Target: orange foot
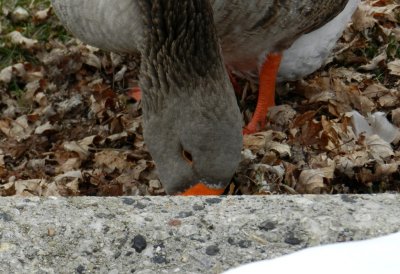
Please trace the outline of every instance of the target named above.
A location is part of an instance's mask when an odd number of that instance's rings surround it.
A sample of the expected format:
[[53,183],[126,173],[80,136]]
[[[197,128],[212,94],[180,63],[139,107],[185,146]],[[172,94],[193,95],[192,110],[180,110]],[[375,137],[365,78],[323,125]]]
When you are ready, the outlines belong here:
[[269,108],[275,105],[274,98],[275,100],[275,92],[276,80],[279,67],[282,57],[282,53],[269,53],[267,57],[262,66],[259,77],[259,91],[257,104],[256,109],[252,118],[248,125],[243,128],[243,134],[251,134],[257,132],[265,127],[265,122],[267,114]]
[[138,87],[134,87],[128,91],[127,94],[130,97],[136,100],[137,102],[141,100],[142,96],[141,95],[141,89]]

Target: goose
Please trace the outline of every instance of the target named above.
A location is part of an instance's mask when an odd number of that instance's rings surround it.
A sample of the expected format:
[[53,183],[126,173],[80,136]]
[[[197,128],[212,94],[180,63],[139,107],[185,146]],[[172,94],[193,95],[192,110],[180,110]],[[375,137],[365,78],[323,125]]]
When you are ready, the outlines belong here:
[[[140,52],[142,58],[139,80],[142,97],[144,137],[150,153],[155,161],[160,179],[167,194],[194,195],[218,195],[223,193],[241,159],[242,135],[242,125],[240,113],[227,70],[244,75],[258,75],[260,85],[259,98],[254,116],[248,125],[243,129],[243,133],[254,133],[263,126],[268,108],[273,104],[275,84],[283,51],[287,49],[299,38],[323,26],[342,12],[352,13],[347,7],[358,0],[297,1],[257,0],[252,1],[238,0],[121,0],[113,2],[102,0],[52,0],[53,7],[63,25],[79,39],[89,44],[109,51],[127,53]],[[333,36],[338,37],[343,29],[339,29]],[[322,52],[330,52],[329,48],[323,47]]]

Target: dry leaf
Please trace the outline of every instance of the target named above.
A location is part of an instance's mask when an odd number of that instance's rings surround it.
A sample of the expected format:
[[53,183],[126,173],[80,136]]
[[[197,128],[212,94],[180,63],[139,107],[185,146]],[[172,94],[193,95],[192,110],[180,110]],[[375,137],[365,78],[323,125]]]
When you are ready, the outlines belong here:
[[53,126],[49,121],[44,124],[39,126],[35,129],[34,134],[42,135],[43,134],[48,134],[48,133],[56,131],[56,127],[54,126]]
[[19,6],[18,5],[11,13],[11,19],[15,22],[19,22],[26,21],[29,17],[29,12],[25,9]]
[[25,76],[26,72],[23,64],[19,63],[5,68],[0,71],[0,82],[9,83],[10,83],[14,75],[21,77]]
[[298,182],[295,189],[300,193],[319,193],[322,188],[324,188],[324,178],[332,178],[333,176],[333,170],[330,168],[324,168],[326,169],[321,169],[303,170],[300,175]]
[[89,148],[88,146],[84,146],[75,141],[70,141],[72,142],[64,142],[63,146],[66,151],[76,152],[79,155],[80,159],[85,160],[90,155]]
[[374,159],[379,161],[387,158],[394,155],[394,151],[389,142],[385,141],[377,135],[373,135],[371,136],[367,136],[366,139],[366,144],[373,158]]
[[34,15],[34,20],[40,22],[47,20],[51,14],[51,7],[48,8],[43,10],[37,11]]
[[29,125],[28,120],[26,115],[23,115],[19,117],[14,121],[6,119],[0,120],[0,129],[4,134],[10,138],[17,140],[19,142],[25,139],[29,138],[33,131],[32,127]]
[[121,151],[109,150],[105,150],[97,153],[95,153],[95,160],[94,158],[95,167],[100,168],[107,170],[111,172],[116,169],[120,171],[124,170],[130,167],[132,165],[126,159],[126,152]]
[[400,76],[400,59],[395,59],[397,60],[392,61],[387,64],[387,66],[390,72],[390,74],[398,76]]
[[25,196],[23,197],[30,196],[42,196],[42,194],[43,188],[47,185],[46,180],[42,179],[31,179],[27,180],[18,180],[14,182],[17,197],[18,196]]
[[21,33],[17,31],[13,31],[6,36],[10,38],[10,39],[13,44],[22,46],[23,48],[30,49],[32,48],[38,44],[38,40],[34,39],[30,39],[26,37],[24,37]]

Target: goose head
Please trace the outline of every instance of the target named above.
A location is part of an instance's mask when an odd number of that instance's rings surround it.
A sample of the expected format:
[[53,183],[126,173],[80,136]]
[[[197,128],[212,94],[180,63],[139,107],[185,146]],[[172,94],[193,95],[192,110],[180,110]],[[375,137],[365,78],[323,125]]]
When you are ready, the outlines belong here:
[[183,95],[166,97],[162,107],[152,111],[150,109],[155,101],[144,103],[148,100],[143,93],[144,120],[144,138],[150,152],[156,164],[159,176],[165,190],[169,194],[221,194],[233,175],[240,160],[240,153],[242,145],[241,126],[240,119],[232,105],[237,102],[227,103],[228,99],[218,95],[204,95],[204,91],[211,90],[216,93],[227,94],[232,91],[228,85],[224,86],[217,83],[206,83],[209,79],[204,79],[203,85],[193,86],[193,85],[174,87],[174,92],[183,93]]

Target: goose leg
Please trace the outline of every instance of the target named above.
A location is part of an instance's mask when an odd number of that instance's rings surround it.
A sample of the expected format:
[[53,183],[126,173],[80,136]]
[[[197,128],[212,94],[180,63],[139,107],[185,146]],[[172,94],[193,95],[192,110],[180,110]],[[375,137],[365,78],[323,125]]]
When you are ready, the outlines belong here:
[[282,53],[269,53],[261,68],[259,79],[259,91],[257,104],[256,109],[252,118],[248,125],[243,128],[243,134],[251,134],[256,132],[264,128],[267,114],[269,108],[275,105],[274,98],[275,100],[275,92],[276,80],[280,64],[282,57]]

